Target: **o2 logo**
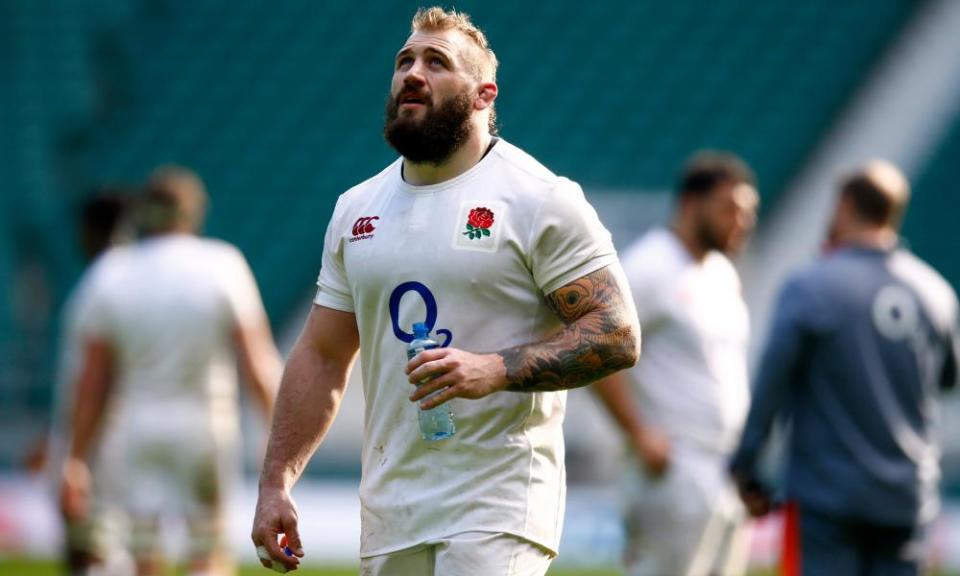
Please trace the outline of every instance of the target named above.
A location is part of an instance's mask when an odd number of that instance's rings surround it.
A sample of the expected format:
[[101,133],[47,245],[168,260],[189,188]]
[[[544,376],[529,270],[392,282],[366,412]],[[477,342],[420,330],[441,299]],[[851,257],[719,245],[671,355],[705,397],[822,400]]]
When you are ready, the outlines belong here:
[[911,293],[902,287],[895,285],[888,285],[880,290],[874,298],[872,308],[873,321],[878,331],[887,339],[897,341],[915,336],[918,330],[919,318],[919,312],[917,302]]
[[404,330],[399,323],[399,308],[401,300],[408,292],[416,292],[422,300],[426,309],[426,317],[424,321],[430,331],[440,336],[444,336],[444,340],[439,346],[448,347],[452,341],[452,332],[447,329],[434,329],[437,320],[438,310],[436,299],[428,287],[421,283],[414,281],[399,284],[393,291],[389,300],[389,308],[392,324],[393,332],[398,339],[406,343],[412,342],[414,338],[413,334]]

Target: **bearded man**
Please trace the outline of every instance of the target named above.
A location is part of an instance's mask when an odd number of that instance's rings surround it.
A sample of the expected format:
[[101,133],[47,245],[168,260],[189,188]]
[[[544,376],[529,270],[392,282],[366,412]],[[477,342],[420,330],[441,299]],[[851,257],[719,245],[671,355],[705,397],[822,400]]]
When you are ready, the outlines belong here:
[[748,539],[744,527],[745,514],[727,472],[727,459],[737,444],[748,411],[749,391],[747,372],[748,316],[737,273],[729,258],[737,254],[753,229],[758,201],[751,169],[730,153],[702,152],[690,159],[679,180],[675,212],[669,229],[653,229],[625,251],[623,263],[645,335],[644,356],[633,369],[619,373],[595,387],[614,420],[623,431],[631,448],[623,476],[624,518],[627,537],[624,560],[629,576],[704,576],[708,574],[740,575],[746,570]]
[[[298,513],[289,492],[332,422],[358,349],[362,357],[365,412],[361,486],[361,575],[374,576],[545,574],[558,549],[565,502],[563,419],[567,389],[583,386],[635,363],[639,352],[639,326],[611,239],[576,183],[552,173],[524,152],[495,136],[496,58],[483,33],[462,13],[429,7],[415,13],[410,36],[396,57],[383,134],[402,156],[380,173],[341,195],[327,229],[315,303],[284,372],[262,476],[252,537],[264,566],[294,570],[303,558]],[[447,403],[452,408],[457,433],[443,441],[421,439],[417,412]],[[404,350],[414,338],[410,327],[422,321],[443,345],[407,360]],[[290,556],[277,542],[284,534]],[[320,516],[314,522],[337,522]]]

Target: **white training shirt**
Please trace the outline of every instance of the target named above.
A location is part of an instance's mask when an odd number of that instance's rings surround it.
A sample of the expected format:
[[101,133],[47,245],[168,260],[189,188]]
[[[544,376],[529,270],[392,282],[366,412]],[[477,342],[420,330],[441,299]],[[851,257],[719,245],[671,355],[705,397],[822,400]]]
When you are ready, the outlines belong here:
[[213,434],[226,440],[238,433],[237,379],[232,328],[265,321],[265,313],[253,275],[239,250],[227,243],[188,235],[172,234],[148,239],[129,246],[115,248],[101,258],[90,280],[83,310],[78,315],[78,327],[84,337],[107,340],[114,351],[117,370],[113,403],[108,426],[118,437],[136,430],[158,437],[168,436],[182,438],[184,429]]
[[639,410],[645,422],[666,433],[670,440],[725,454],[734,449],[741,433],[749,405],[749,385],[747,371],[749,320],[737,272],[727,257],[716,251],[709,252],[702,262],[695,261],[673,232],[655,228],[629,247],[623,257],[623,266],[629,282],[643,332],[643,351],[638,363],[627,372],[633,384]]
[[55,494],[57,494],[62,484],[64,461],[67,454],[76,381],[82,368],[83,352],[80,330],[81,313],[87,308],[90,280],[100,258],[91,263],[81,276],[65,300],[61,317],[60,338],[56,370],[50,432],[48,440],[47,472]]
[[[366,410],[361,482],[362,522],[361,556],[379,555],[464,531],[499,531],[523,537],[554,551],[558,550],[565,500],[563,426],[566,392],[532,393],[500,392],[479,400],[455,399],[450,402],[458,433],[451,439],[429,443],[420,438],[416,405],[407,400],[413,389],[404,372],[406,345],[415,322],[426,321],[439,343],[480,354],[539,341],[560,330],[563,325],[545,302],[544,295],[586,274],[618,262],[611,238],[577,184],[552,173],[519,149],[501,139],[477,165],[455,178],[436,185],[414,187],[401,178],[402,159],[340,197],[326,233],[316,304],[356,315],[360,338]],[[468,224],[471,211],[482,208],[494,218],[476,221],[472,240]]]

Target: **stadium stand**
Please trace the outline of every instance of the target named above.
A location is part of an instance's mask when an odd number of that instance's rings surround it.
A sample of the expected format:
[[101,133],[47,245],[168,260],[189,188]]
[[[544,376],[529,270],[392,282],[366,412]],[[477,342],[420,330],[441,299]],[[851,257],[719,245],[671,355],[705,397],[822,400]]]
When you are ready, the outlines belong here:
[[[8,296],[0,307],[4,386],[0,390],[0,431],[23,435],[22,414],[43,414],[49,401],[55,310],[80,267],[68,233],[69,209],[88,186],[105,181],[137,181],[158,163],[174,161],[194,167],[209,184],[212,202],[208,233],[234,241],[249,257],[274,323],[283,323],[309,291],[318,268],[324,226],[338,193],[384,166],[393,156],[379,134],[393,55],[406,36],[408,19],[418,3],[398,2],[366,7],[345,1],[292,0],[280,3],[218,0],[105,0],[46,3],[14,0],[0,3],[0,57],[15,89],[0,91],[3,123],[1,167],[5,183],[0,224],[0,279]],[[713,3],[685,0],[667,3],[565,0],[547,3],[468,0],[455,4],[482,24],[501,58],[499,113],[503,134],[561,173],[573,176],[590,189],[661,189],[670,186],[676,166],[695,147],[730,148],[743,156],[756,168],[768,207],[919,2],[904,0],[811,1],[800,3],[735,0]],[[32,282],[42,285],[29,320],[9,303]],[[18,450],[14,441],[0,451],[0,467],[11,464]],[[32,261],[42,261],[42,281],[23,278]],[[24,322],[34,331],[24,341]]]
[[944,275],[955,288],[960,286],[960,260],[957,256],[956,231],[956,203],[960,186],[960,117],[954,123],[933,157],[928,160],[927,168],[915,180],[912,200],[905,219],[904,235],[913,251],[920,255]]

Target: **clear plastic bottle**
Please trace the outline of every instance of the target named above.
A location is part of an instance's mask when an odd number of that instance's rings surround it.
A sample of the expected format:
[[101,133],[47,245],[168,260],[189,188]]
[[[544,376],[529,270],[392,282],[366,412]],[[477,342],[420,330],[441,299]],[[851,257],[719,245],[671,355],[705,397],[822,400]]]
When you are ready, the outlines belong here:
[[[428,441],[442,440],[452,437],[456,431],[453,415],[447,403],[428,410],[419,410],[419,426],[423,438]],[[415,323],[413,326],[414,340],[407,345],[407,359],[412,359],[422,351],[439,347],[438,343],[430,337],[428,328],[425,323]],[[426,398],[431,398],[441,391],[437,391]]]

